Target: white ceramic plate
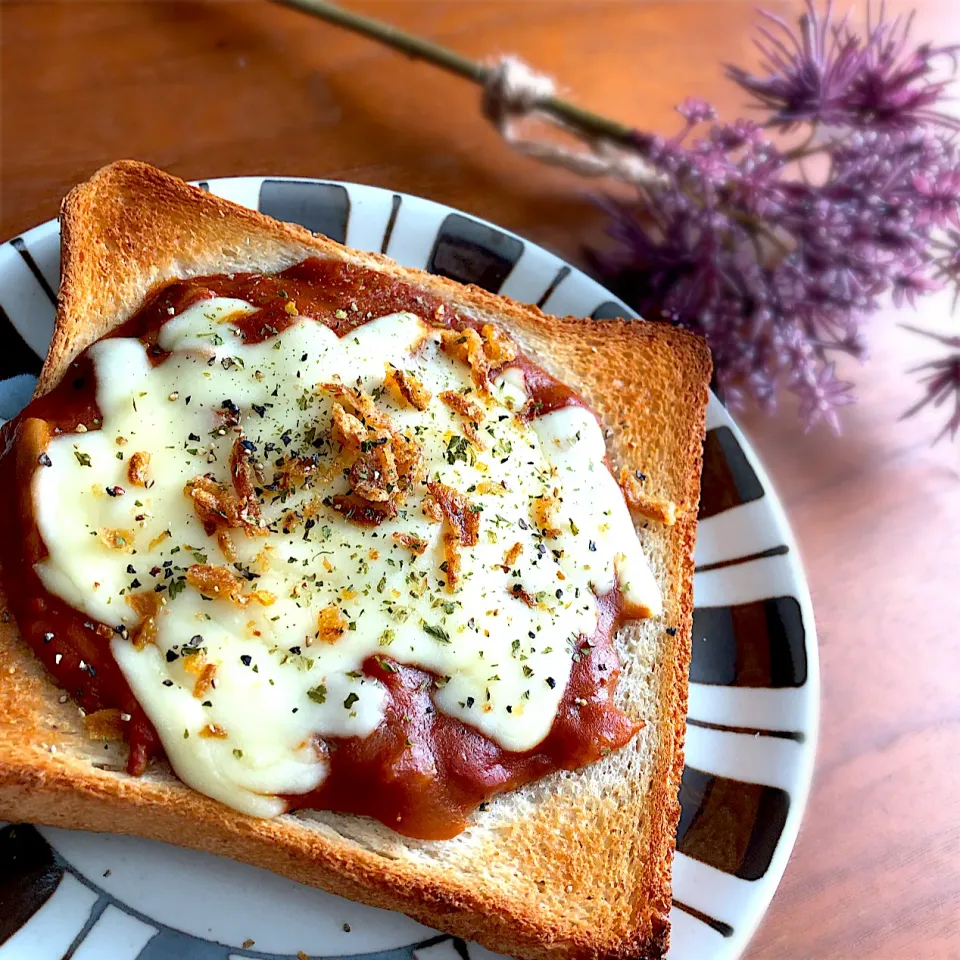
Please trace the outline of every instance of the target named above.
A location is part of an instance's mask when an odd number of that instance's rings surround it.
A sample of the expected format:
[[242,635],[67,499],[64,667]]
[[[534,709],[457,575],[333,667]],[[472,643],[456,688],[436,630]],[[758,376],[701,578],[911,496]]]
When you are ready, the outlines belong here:
[[[697,562],[689,715],[674,884],[671,960],[731,960],[739,955],[772,898],[793,846],[811,781],[819,712],[818,654],[810,599],[794,540],[776,495],[745,439],[714,396],[709,403]],[[225,960],[237,958],[355,957],[384,960],[486,960],[484,949],[431,931],[400,915],[358,905],[232,861],[135,839],[17,826],[0,831],[0,960]],[[363,185],[252,177],[202,182],[211,192],[366,250],[382,251],[407,266],[423,268],[543,307],[549,313],[599,317],[635,315],[592,280],[543,249],[488,223],[429,201]],[[9,322],[39,357],[45,355],[52,329],[59,272],[59,229],[51,221],[0,247],[0,345],[16,337]]]

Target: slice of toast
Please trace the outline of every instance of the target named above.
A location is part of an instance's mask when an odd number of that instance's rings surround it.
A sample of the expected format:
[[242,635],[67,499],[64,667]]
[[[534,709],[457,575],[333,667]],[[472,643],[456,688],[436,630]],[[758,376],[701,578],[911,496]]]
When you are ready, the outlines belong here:
[[217,198],[144,164],[126,161],[108,166],[70,193],[62,206],[62,277],[55,333],[37,391],[43,394],[59,381],[77,353],[131,316],[151,287],[169,278],[240,271],[275,272],[309,256],[341,258],[401,277],[465,311],[503,326],[545,369],[579,389],[607,429],[609,456],[615,475],[623,465],[646,473],[645,492],[679,507],[675,525],[639,521],[638,530],[664,599],[664,617],[628,624],[616,638],[623,669],[617,690],[617,705],[646,725],[630,744],[583,770],[559,773],[496,799],[473,816],[466,831],[450,841],[410,840],[369,819],[323,812],[288,814],[272,820],[249,818],[184,786],[163,762],[154,762],[140,779],[126,775],[124,749],[89,739],[77,706],[65,698],[23,642],[9,613],[0,621],[0,818],[148,837],[233,857],[369,904],[403,912],[426,924],[521,958],[654,958],[665,953],[686,706],[692,606],[693,552],[710,359],[702,340],[667,325],[618,320],[597,321],[545,316],[539,310],[357,251]]

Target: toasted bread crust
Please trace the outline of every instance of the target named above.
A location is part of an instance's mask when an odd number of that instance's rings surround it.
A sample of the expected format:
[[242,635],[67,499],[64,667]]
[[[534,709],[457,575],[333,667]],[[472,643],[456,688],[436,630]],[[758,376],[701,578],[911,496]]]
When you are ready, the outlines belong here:
[[645,472],[647,494],[678,504],[679,520],[672,528],[640,520],[637,525],[664,593],[664,620],[627,626],[618,637],[626,709],[648,724],[635,743],[583,772],[556,775],[499,801],[458,839],[439,843],[406,841],[360,818],[322,813],[315,821],[289,815],[271,821],[246,817],[185,787],[159,762],[142,778],[127,777],[115,752],[89,740],[74,704],[60,702],[60,692],[24,644],[12,621],[0,623],[0,817],[69,827],[140,835],[223,854],[376,906],[393,909],[497,951],[528,958],[656,958],[667,950],[671,871],[683,751],[692,610],[693,551],[710,358],[700,338],[661,324],[549,317],[528,306],[357,251],[217,198],[144,164],[124,160],[103,169],[68,195],[61,210],[62,275],[55,335],[37,387],[40,395],[55,386],[76,354],[128,318],[155,284],[175,277],[237,271],[274,272],[312,255],[346,259],[404,279],[506,328],[543,367],[581,390],[606,427],[614,474],[624,465]]

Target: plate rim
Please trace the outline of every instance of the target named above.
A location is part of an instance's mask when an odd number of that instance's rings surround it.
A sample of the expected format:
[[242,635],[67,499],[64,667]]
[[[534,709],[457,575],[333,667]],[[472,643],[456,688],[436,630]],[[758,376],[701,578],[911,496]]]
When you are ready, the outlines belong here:
[[[730,428],[764,490],[766,503],[788,549],[786,558],[793,590],[800,605],[805,634],[804,644],[807,661],[807,675],[803,688],[803,714],[806,719],[804,749],[794,767],[790,806],[773,855],[764,874],[755,881],[755,893],[737,913],[739,920],[725,946],[723,955],[732,960],[743,953],[769,909],[794,850],[803,818],[806,813],[812,787],[820,733],[822,699],[818,634],[805,566],[794,532],[776,488],[749,438],[711,390],[710,395],[715,414],[719,412],[721,425]],[[217,194],[216,186],[225,185],[237,189],[258,189],[265,180],[338,186],[350,191],[367,191],[385,197],[400,197],[409,208],[424,205],[443,215],[457,214],[523,243],[524,249],[546,254],[556,261],[557,268],[570,268],[566,278],[575,282],[589,282],[620,307],[626,317],[642,321],[641,317],[625,303],[582,269],[540,244],[483,217],[433,199],[380,186],[336,179],[292,176],[275,176],[267,174],[224,177],[187,181]],[[16,235],[27,247],[54,232],[59,236],[59,217],[44,222]],[[10,322],[34,353],[43,361],[47,351],[37,346],[44,336],[10,315]],[[0,245],[0,250],[10,249],[14,239]]]

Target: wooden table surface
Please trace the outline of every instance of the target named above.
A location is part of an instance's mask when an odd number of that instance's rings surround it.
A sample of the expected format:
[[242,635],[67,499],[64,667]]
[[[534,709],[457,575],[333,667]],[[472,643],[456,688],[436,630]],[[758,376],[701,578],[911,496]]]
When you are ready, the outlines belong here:
[[[823,682],[822,730],[814,788],[798,844],[776,898],[746,956],[768,960],[943,960],[960,956],[960,443],[929,444],[942,419],[934,414],[898,422],[917,391],[904,370],[935,350],[899,328],[893,311],[871,321],[869,365],[852,372],[860,384],[861,405],[846,412],[840,441],[820,429],[803,436],[789,410],[770,420],[749,414],[741,418],[781,494],[804,554],[818,622]],[[0,3],[0,234],[5,239],[55,215],[63,192],[106,162],[122,157],[143,158],[186,178],[265,173],[343,178],[418,194],[482,215],[575,260],[585,240],[599,236],[602,219],[584,196],[585,182],[512,155],[480,117],[475,87],[298,13],[263,2],[42,2]],[[478,57],[512,51],[556,77],[580,103],[646,129],[674,130],[673,104],[691,92],[710,97],[730,117],[743,98],[721,78],[721,61],[749,61],[754,1],[590,2],[357,2],[350,4]],[[919,0],[918,35],[960,42],[960,2]],[[945,329],[951,321],[947,300],[925,302],[919,320]],[[795,11],[800,3],[768,3],[779,12]],[[888,0],[888,8],[907,9],[904,0]]]

